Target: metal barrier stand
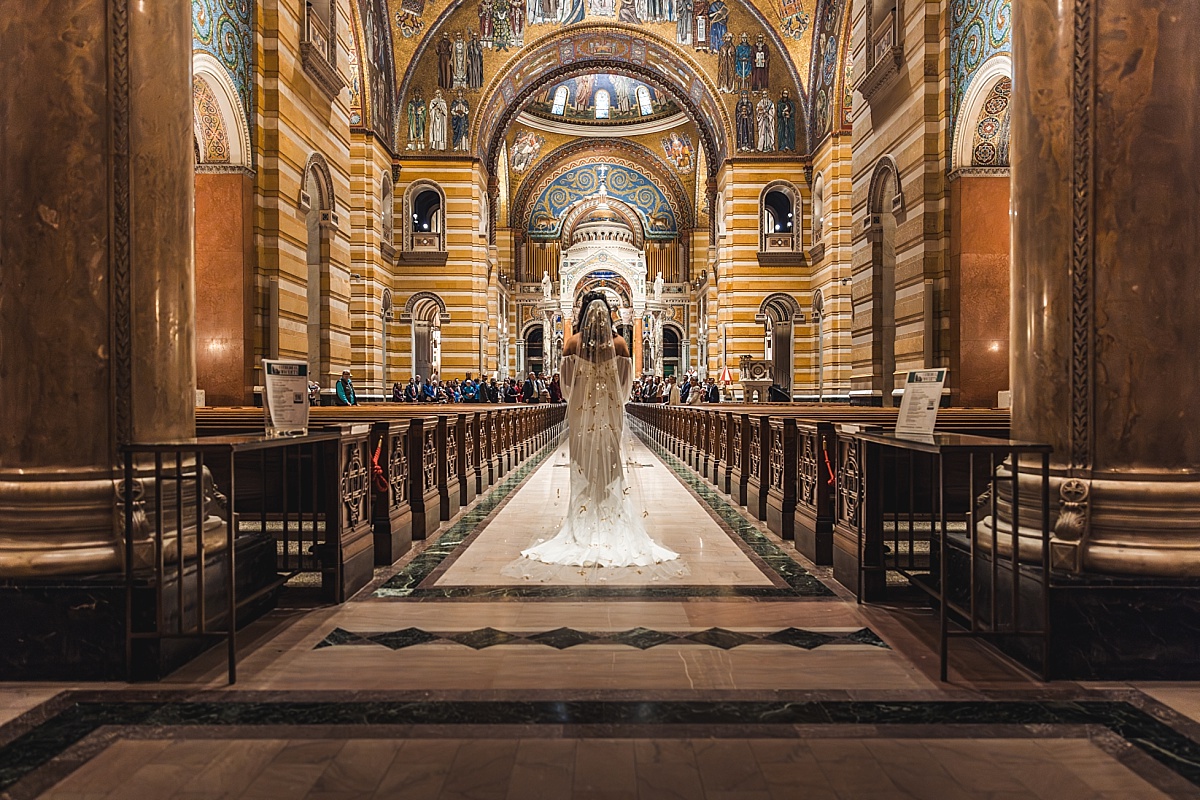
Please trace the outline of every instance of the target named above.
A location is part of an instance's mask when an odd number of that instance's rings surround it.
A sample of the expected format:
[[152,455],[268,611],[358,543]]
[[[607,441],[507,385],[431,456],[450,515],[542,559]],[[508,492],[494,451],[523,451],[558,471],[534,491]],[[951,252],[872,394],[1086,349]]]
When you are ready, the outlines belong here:
[[[869,466],[857,488],[860,511],[858,599],[861,603],[867,587],[886,587],[887,573],[897,573],[931,597],[939,610],[940,680],[948,680],[948,639],[961,636],[992,640],[1003,637],[1026,637],[1042,639],[1042,680],[1049,680],[1050,625],[1049,602],[1051,580],[1050,555],[1049,445],[953,433],[936,433],[926,439],[902,438],[892,433],[862,432],[851,434],[865,450],[876,449],[877,457],[864,459]],[[1039,486],[1032,501],[1022,499],[1021,484]],[[1036,597],[1036,602],[1023,604],[1022,595]]]
[[[293,457],[300,466],[307,457],[312,468],[311,521],[314,553],[318,545],[320,449],[340,441],[339,431],[315,431],[304,436],[271,438],[260,435],[213,436],[150,444],[136,443],[123,447],[126,610],[126,666],[132,681],[135,640],[207,639],[226,640],[229,684],[236,682],[236,612],[280,586],[307,566],[303,552],[304,510],[297,499],[296,560],[292,560],[288,463]],[[269,529],[267,459],[276,450],[281,458],[281,520],[284,552],[281,560],[276,543],[276,562],[284,571],[272,582],[239,599],[237,592],[236,551],[240,513],[253,505],[238,489],[238,456],[257,453],[261,493],[258,504],[259,532],[266,537]],[[225,471],[226,492],[223,559],[226,574],[225,623],[208,613],[207,549],[204,537],[210,503],[221,505],[214,476],[212,493],[206,491],[206,466]],[[146,586],[154,590],[155,612],[152,630],[136,621],[135,591]],[[169,570],[175,574],[176,590],[174,620],[168,621],[165,611],[165,590]],[[185,507],[188,514],[194,513],[195,550],[190,559],[185,553]],[[191,590],[196,601],[194,614],[188,614],[188,563],[193,564],[195,577]],[[153,484],[153,509],[146,509],[145,484]],[[150,555],[139,565],[138,544],[150,544]],[[171,489],[170,508],[164,510],[164,489]],[[148,542],[139,542],[137,533],[144,528],[150,534]],[[174,564],[168,557],[172,534],[174,539]],[[195,487],[185,503],[185,484]],[[337,510],[325,509],[326,517]],[[327,536],[332,526],[326,521]]]

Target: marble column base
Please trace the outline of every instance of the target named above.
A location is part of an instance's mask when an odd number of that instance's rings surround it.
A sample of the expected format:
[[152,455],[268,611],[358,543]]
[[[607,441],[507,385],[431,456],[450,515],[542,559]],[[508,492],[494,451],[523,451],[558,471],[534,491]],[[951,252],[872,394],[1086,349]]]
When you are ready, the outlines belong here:
[[[135,640],[132,665],[126,662],[126,587],[121,575],[86,577],[0,579],[0,606],[6,610],[0,617],[0,680],[108,681],[125,680],[131,671],[135,680],[159,680],[215,644],[211,639]],[[275,543],[270,537],[245,537],[237,545],[236,576],[238,596],[247,597],[276,580]],[[206,561],[206,609],[217,628],[223,627],[227,606],[225,558],[217,553]],[[148,630],[158,615],[156,592],[142,581],[134,588],[135,629]],[[176,626],[179,615],[176,575],[168,570],[162,593],[162,617],[166,626]],[[275,606],[275,593],[268,593],[239,611],[238,626],[246,625]],[[185,619],[194,622],[197,598],[194,565],[185,570]]]
[[115,573],[122,569],[122,546],[116,533],[118,509],[117,487],[110,470],[101,469],[47,469],[0,471],[0,578]]
[[[1200,481],[1168,479],[1165,475],[1129,474],[1077,482],[1061,473],[1050,475],[1051,522],[1051,566],[1058,572],[1091,574],[1145,576],[1177,579],[1200,579]],[[1020,553],[1023,562],[1036,562],[1041,560],[1040,523],[1033,503],[1041,490],[1040,480],[1023,475],[1020,484],[1022,511]],[[1007,557],[1011,552],[1011,494],[1002,486],[997,509],[998,550]],[[979,523],[980,543],[985,547],[990,546],[991,524],[990,516]],[[1079,486],[1086,486],[1086,494],[1081,500]]]
[[[1050,677],[1054,680],[1079,680],[1192,679],[1200,670],[1200,649],[1194,645],[1200,633],[1200,587],[1193,582],[1156,578],[1085,575],[1075,576],[1056,575],[1049,591],[1048,605],[1050,633],[1049,658]],[[1031,630],[1041,628],[1042,591],[1032,570],[1021,570],[1020,615],[1024,629]],[[1000,637],[993,641],[1000,650],[1034,670],[1042,669],[1043,640],[1033,637]],[[956,540],[950,550],[949,563],[951,594],[960,604],[965,603],[969,577],[969,560],[962,542]],[[997,572],[996,592],[1003,600],[998,611],[1005,625],[1010,617],[1009,599],[1012,591],[1011,568],[1002,561]],[[992,569],[981,560],[975,570],[975,588],[980,598],[979,613],[987,615]],[[953,661],[955,644],[950,644]]]

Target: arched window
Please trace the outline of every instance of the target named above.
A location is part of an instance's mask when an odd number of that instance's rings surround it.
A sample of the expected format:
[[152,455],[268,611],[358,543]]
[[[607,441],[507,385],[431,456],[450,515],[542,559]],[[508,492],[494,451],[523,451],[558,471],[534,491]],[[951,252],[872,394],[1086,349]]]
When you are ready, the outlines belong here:
[[446,212],[444,195],[437,185],[429,181],[422,180],[410,185],[406,191],[404,209],[404,253],[422,252],[445,253],[445,216]]
[[636,91],[640,114],[646,116],[653,114],[653,107],[648,87],[644,86],[639,86]]
[[819,173],[814,180],[812,194],[812,239],[814,243],[820,242],[823,238],[825,209],[824,194],[824,182],[823,177]]
[[798,196],[794,187],[789,184],[779,183],[767,187],[760,199],[760,252],[789,252],[795,249],[796,212],[798,208],[796,201]]
[[555,91],[551,113],[555,115],[563,115],[568,97],[568,88],[564,86],[560,86]]
[[608,91],[601,89],[595,93],[595,111],[594,113],[595,119],[608,119],[610,116],[610,107],[611,99]]
[[381,189],[381,237],[384,244],[390,245],[394,244],[394,226],[393,189],[390,175],[384,174]]

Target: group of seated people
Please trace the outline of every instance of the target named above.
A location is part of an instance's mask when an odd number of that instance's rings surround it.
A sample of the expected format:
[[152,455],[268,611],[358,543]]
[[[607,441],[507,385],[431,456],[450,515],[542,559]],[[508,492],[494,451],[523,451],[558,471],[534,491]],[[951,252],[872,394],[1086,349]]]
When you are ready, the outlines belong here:
[[415,376],[403,387],[398,383],[393,384],[391,402],[414,403],[513,403],[564,402],[558,376],[555,372],[551,381],[546,382],[540,374],[531,372],[522,386],[515,378],[503,379],[473,379],[469,376],[461,380],[453,379],[444,382],[436,377],[425,379],[419,375]]
[[664,378],[656,376],[648,376],[634,382],[631,399],[633,402],[697,405],[701,403],[719,403],[721,399],[719,386],[714,378],[703,380],[693,372],[679,379],[673,376]]

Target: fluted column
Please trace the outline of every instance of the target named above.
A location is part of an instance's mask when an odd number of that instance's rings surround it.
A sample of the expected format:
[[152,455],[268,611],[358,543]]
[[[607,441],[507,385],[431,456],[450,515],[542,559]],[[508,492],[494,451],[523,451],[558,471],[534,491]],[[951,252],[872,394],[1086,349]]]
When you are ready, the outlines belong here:
[[118,444],[194,435],[194,336],[192,231],[191,34],[190,4],[180,0],[136,4],[123,0],[39,0],[0,19],[0,186],[0,386],[4,387],[4,424],[0,426],[0,576],[93,574],[120,568],[116,485]]
[[1053,554],[1057,566],[1093,572],[1162,576],[1200,575],[1200,185],[1200,57],[1200,5],[1193,0],[1025,0],[1013,4],[1012,201],[1013,235],[1012,331],[1013,437],[1049,442],[1054,446],[1055,498],[1061,508]]

